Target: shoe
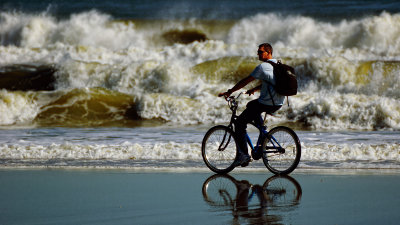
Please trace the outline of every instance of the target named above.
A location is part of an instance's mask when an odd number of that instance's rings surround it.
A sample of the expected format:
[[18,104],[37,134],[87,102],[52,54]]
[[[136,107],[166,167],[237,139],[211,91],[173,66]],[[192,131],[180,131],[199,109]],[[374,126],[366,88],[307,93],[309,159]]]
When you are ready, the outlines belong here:
[[251,161],[251,159],[249,155],[246,155],[247,158],[246,159],[242,164],[241,162],[241,167],[247,167]]
[[241,154],[238,158],[236,162],[235,163],[236,166],[240,166],[239,165],[242,167],[245,167],[249,165],[249,163],[251,160],[250,156],[247,154]]

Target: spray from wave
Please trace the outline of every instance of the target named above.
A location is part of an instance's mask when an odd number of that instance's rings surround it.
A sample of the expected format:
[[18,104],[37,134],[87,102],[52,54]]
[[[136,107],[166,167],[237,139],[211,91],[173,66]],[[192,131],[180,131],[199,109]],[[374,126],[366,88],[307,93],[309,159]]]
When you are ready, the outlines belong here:
[[[0,13],[0,61],[2,78],[16,72],[3,69],[12,65],[22,68],[24,63],[33,66],[32,71],[25,71],[16,82],[17,90],[5,87],[0,93],[0,125],[92,126],[132,124],[132,121],[154,120],[182,124],[216,123],[226,121],[230,116],[224,100],[216,98],[216,94],[229,88],[237,81],[250,73],[257,63],[255,56],[258,43],[269,42],[274,46],[274,56],[295,67],[300,83],[299,95],[290,98],[291,107],[280,110],[276,117],[270,119],[270,123],[281,124],[290,123],[302,129],[349,129],[374,130],[379,129],[400,130],[400,85],[398,77],[400,50],[400,15],[385,13],[375,16],[337,22],[324,22],[305,16],[284,16],[272,13],[258,15],[234,21],[203,21],[198,19],[149,21],[131,20],[114,20],[111,16],[93,10],[72,15],[65,19],[57,19],[45,13],[38,15],[4,12]],[[44,65],[54,67],[55,71],[46,86],[34,90],[24,87],[22,83],[32,83],[38,78],[33,71]]]
[[371,56],[362,54],[364,51],[376,54],[375,58],[386,57],[398,57],[400,52],[400,40],[399,36],[400,32],[400,14],[395,14],[383,13],[378,16],[373,16],[361,19],[353,20],[343,20],[338,23],[321,22],[311,18],[302,16],[291,16],[285,17],[274,14],[261,14],[250,18],[244,19],[239,22],[231,29],[227,43],[243,43],[248,44],[261,43],[266,41],[274,43],[275,47],[282,47],[296,49],[303,48],[307,51],[301,54],[309,54],[308,50],[315,50],[326,51],[329,55],[329,51],[342,49],[348,51],[354,51],[359,58],[355,57],[351,59],[371,59]]

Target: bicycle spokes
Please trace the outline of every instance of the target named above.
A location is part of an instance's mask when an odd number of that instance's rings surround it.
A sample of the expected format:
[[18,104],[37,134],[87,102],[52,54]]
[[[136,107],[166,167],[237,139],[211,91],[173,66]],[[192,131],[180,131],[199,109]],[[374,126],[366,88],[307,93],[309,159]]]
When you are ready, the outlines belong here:
[[272,172],[278,174],[287,174],[293,171],[297,166],[299,162],[301,155],[301,147],[300,142],[297,136],[294,131],[286,127],[281,126],[272,129],[269,133],[269,137],[263,144],[264,149],[263,157],[263,161],[266,167]]

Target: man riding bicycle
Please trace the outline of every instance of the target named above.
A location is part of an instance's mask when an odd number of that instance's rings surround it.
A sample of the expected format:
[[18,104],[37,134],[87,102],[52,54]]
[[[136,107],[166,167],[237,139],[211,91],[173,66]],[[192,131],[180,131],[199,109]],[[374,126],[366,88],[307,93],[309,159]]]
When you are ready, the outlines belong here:
[[260,61],[264,62],[255,68],[251,74],[238,82],[235,86],[225,92],[218,95],[219,97],[223,96],[227,98],[234,92],[241,89],[251,82],[257,79],[261,81],[261,85],[247,91],[246,94],[252,95],[256,91],[260,91],[260,95],[258,99],[250,101],[247,105],[245,110],[241,113],[235,122],[235,132],[239,149],[237,161],[235,162],[236,166],[240,165],[243,167],[247,166],[251,160],[250,156],[248,153],[246,138],[246,132],[247,124],[253,121],[257,124],[263,123],[260,120],[262,112],[273,113],[282,107],[284,100],[284,96],[277,94],[274,87],[275,83],[273,68],[273,66],[266,61],[271,61],[277,64],[277,60],[272,58],[273,50],[272,45],[265,43],[259,45],[257,53]]

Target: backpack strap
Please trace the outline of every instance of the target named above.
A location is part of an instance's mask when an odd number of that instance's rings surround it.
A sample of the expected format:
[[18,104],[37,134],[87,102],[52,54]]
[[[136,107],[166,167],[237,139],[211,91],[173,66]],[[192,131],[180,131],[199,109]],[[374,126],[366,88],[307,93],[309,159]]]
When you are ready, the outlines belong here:
[[[270,87],[267,88],[272,101],[273,105],[276,106],[274,100],[273,96],[271,92]],[[273,86],[269,81],[268,83],[272,86]]]
[[[269,88],[268,87],[268,91],[269,93],[274,106],[276,106],[271,92]],[[287,101],[288,107],[290,107],[289,100],[288,96],[285,97],[287,97]]]

